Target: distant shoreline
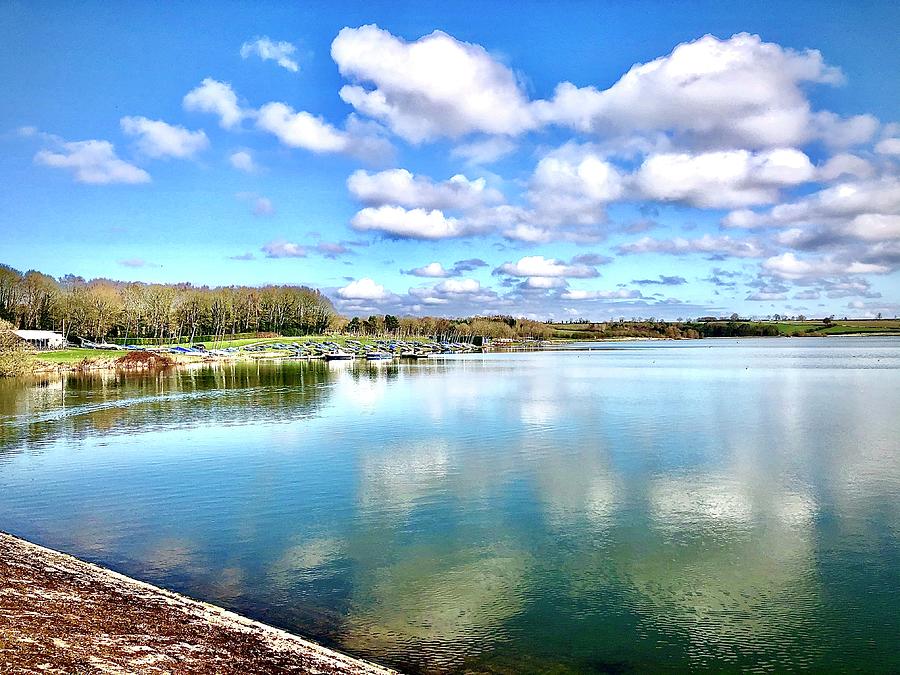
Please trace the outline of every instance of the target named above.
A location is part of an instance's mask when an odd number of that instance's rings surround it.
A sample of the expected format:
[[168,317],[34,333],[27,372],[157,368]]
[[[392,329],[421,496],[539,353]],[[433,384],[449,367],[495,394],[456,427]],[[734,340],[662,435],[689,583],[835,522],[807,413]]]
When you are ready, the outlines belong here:
[[[498,345],[486,351],[499,353],[506,352],[551,350],[556,346],[561,346],[584,343],[659,342],[668,341],[733,340],[756,338],[766,339],[787,338],[878,337],[900,337],[900,334],[893,332],[859,332],[857,333],[778,335],[748,336],[708,336],[701,338],[681,338],[628,336],[596,338],[554,338],[541,345],[531,345],[520,343],[505,345]],[[19,376],[26,376],[72,373],[117,372],[129,373],[156,372],[165,368],[123,368],[117,362],[124,352],[108,352],[96,350],[85,350],[87,361],[53,363],[40,361],[41,353],[36,354],[37,365],[34,369]],[[168,367],[173,368],[206,364],[213,364],[279,360],[320,360],[291,357],[281,353],[261,354],[238,353],[230,356],[211,356],[171,355],[173,363]],[[97,353],[97,358],[90,362],[90,357]]]

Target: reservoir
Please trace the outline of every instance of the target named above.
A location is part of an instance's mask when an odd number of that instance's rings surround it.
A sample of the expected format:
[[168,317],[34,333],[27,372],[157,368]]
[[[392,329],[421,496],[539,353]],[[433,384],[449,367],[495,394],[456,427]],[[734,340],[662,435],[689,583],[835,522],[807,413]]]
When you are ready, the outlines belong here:
[[150,374],[101,373],[0,381],[0,530],[298,633],[352,654],[411,672],[630,672],[844,670],[900,672],[900,338],[871,336],[594,343],[544,351],[452,355],[409,362],[263,361],[200,365]]

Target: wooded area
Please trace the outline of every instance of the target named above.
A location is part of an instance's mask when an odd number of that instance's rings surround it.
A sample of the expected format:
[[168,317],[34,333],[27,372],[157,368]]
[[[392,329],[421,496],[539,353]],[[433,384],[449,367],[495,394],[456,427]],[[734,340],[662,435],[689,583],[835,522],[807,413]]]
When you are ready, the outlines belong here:
[[154,284],[97,279],[87,281],[82,278],[69,275],[58,280],[35,270],[22,273],[6,265],[0,265],[0,317],[22,329],[57,330],[65,336],[101,340],[107,338],[143,338],[174,339],[187,336],[266,332],[285,334],[316,334],[326,331],[336,315],[331,301],[319,291],[304,286],[224,287],[200,287],[189,284]]

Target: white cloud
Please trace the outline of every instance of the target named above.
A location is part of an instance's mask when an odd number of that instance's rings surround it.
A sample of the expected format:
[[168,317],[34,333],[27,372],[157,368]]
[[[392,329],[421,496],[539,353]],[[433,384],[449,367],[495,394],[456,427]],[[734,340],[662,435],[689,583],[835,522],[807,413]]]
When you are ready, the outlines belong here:
[[826,258],[809,260],[798,259],[793,252],[787,252],[777,256],[771,257],[762,263],[762,268],[767,272],[775,276],[785,279],[797,280],[805,278],[862,274],[882,274],[890,271],[888,267],[855,261],[845,263]]
[[353,196],[364,203],[372,205],[398,205],[410,208],[469,210],[486,204],[500,202],[504,198],[498,191],[488,187],[484,178],[470,180],[462,175],[456,175],[446,181],[436,183],[429,178],[415,175],[404,169],[392,169],[373,174],[362,170],[355,171],[347,180],[347,186]]
[[622,299],[630,299],[641,298],[642,294],[637,290],[620,289],[607,291],[595,291],[570,289],[562,293],[561,298],[571,300],[599,300]]
[[819,168],[818,177],[820,180],[829,182],[839,178],[853,177],[866,179],[871,177],[875,174],[875,169],[870,162],[856,155],[847,153],[840,153],[832,157],[828,160]]
[[439,283],[433,288],[440,293],[457,294],[464,294],[477,293],[482,289],[479,281],[472,279],[449,279]]
[[729,208],[770,203],[779,199],[779,188],[801,184],[815,178],[815,170],[804,152],[793,149],[781,148],[754,153],[744,150],[712,152],[695,155],[683,154],[664,154],[652,155],[645,160],[636,174],[636,184],[641,194],[647,198],[662,201],[676,201],[703,208]]
[[425,239],[440,239],[457,237],[474,233],[463,220],[443,215],[441,211],[436,209],[430,211],[420,208],[409,210],[399,206],[381,206],[376,208],[371,207],[363,209],[356,214],[351,221],[352,228],[361,231],[377,231],[396,238]]
[[890,138],[886,138],[878,142],[875,147],[875,151],[880,154],[887,155],[900,156],[900,138],[892,137]]
[[568,144],[542,158],[538,163],[531,178],[528,199],[533,205],[532,224],[552,225],[569,224],[589,225],[602,221],[605,216],[605,205],[621,197],[624,191],[622,176],[614,166],[591,152],[589,148]]
[[519,277],[552,277],[585,278],[595,277],[599,275],[594,267],[582,264],[567,264],[557,259],[543,257],[544,256],[526,256],[514,263],[507,262],[498,267],[496,271],[507,275]]
[[432,262],[427,265],[409,270],[407,273],[414,276],[436,278],[440,278],[449,276],[449,272],[438,262]]
[[239,106],[237,97],[230,84],[209,78],[205,78],[200,85],[186,94],[183,100],[183,107],[189,111],[209,113],[218,115],[220,119],[220,127],[227,129],[235,128],[248,113]]
[[796,51],[762,41],[759,36],[742,33],[725,40],[708,35],[692,42],[680,44],[668,55],[647,63],[635,65],[610,88],[602,91],[592,87],[578,88],[569,82],[558,85],[552,100],[535,102],[535,110],[542,122],[566,124],[582,131],[602,133],[671,132],[686,142],[702,146],[757,148],[799,145],[811,138],[815,119],[801,86],[804,82],[838,84],[843,80],[840,71],[826,65],[820,53],[814,50]]
[[748,301],[756,301],[760,302],[769,301],[783,301],[787,300],[787,293],[783,292],[760,290],[762,291],[757,291],[749,295],[745,298]]
[[727,227],[739,227],[743,228],[819,224],[839,225],[864,214],[900,215],[900,180],[891,175],[876,179],[842,182],[811,194],[794,202],[779,204],[763,214],[750,211],[740,211],[729,214],[722,222]]
[[343,28],[332,43],[331,54],[342,75],[361,84],[344,86],[340,91],[341,98],[361,113],[384,122],[399,136],[416,143],[444,136],[455,138],[471,132],[494,134],[517,134],[534,126],[527,100],[512,70],[496,60],[481,46],[459,41],[443,32],[436,31],[413,42],[407,42],[374,25],[367,25],[357,28]]
[[242,150],[232,153],[229,157],[229,161],[232,166],[237,169],[249,173],[253,173],[259,170],[255,162],[252,155],[249,151]]
[[850,221],[841,227],[840,231],[854,238],[864,241],[876,242],[893,239],[900,239],[900,215],[895,214],[891,215],[887,214],[867,213],[856,216]]
[[346,300],[356,300],[379,301],[387,299],[391,297],[391,293],[387,291],[383,285],[378,284],[370,278],[365,277],[351,282],[345,286],[337,290],[337,294],[342,298]]
[[245,42],[242,46],[240,52],[242,58],[246,59],[252,55],[258,56],[263,60],[273,60],[281,67],[295,73],[299,71],[299,66],[296,60],[291,57],[296,51],[296,47],[289,42],[284,41],[274,42],[267,35],[250,42]]
[[346,133],[337,129],[322,119],[304,111],[296,112],[288,105],[278,102],[271,102],[264,105],[259,109],[256,122],[257,127],[273,134],[283,143],[291,147],[302,148],[318,153],[341,152],[347,150],[348,138]]
[[155,158],[171,157],[185,159],[192,157],[209,146],[209,141],[204,131],[191,131],[181,126],[172,125],[160,120],[151,120],[145,117],[123,117],[120,121],[120,125],[124,133],[137,138],[137,147],[145,155]]
[[879,126],[878,120],[871,115],[858,115],[844,119],[833,113],[825,111],[813,114],[812,123],[813,136],[822,140],[827,146],[835,148],[848,148],[866,143],[872,138]]
[[516,150],[516,143],[506,137],[496,136],[457,146],[451,151],[451,156],[462,158],[470,165],[479,166],[493,163],[512,153]]
[[525,282],[526,287],[532,289],[546,290],[551,289],[564,287],[568,284],[564,278],[540,277],[528,277]]
[[264,245],[261,249],[268,258],[288,258],[307,257],[307,252],[306,248],[298,244],[282,240],[275,240]]
[[150,175],[142,169],[118,157],[112,143],[102,140],[92,140],[68,142],[57,139],[58,151],[44,150],[37,152],[34,158],[35,163],[71,171],[76,182],[91,184],[112,184],[116,183],[135,184],[151,182]]
[[736,239],[726,236],[716,237],[709,235],[705,235],[699,238],[690,239],[686,238],[660,239],[645,237],[629,244],[625,244],[618,247],[619,252],[624,254],[657,253],[675,255],[683,255],[695,253],[705,253],[715,256],[748,258],[761,257],[765,256],[765,249],[759,242],[749,239]]

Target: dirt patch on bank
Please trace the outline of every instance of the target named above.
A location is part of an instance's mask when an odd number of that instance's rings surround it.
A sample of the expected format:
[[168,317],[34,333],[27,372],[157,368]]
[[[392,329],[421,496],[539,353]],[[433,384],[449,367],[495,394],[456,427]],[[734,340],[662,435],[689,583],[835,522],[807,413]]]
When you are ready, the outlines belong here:
[[0,533],[0,673],[346,673],[385,675],[393,671],[334,652],[309,641],[218,608],[120,575],[61,553]]
[[131,351],[115,360],[117,369],[135,370],[148,369],[156,369],[167,368],[172,366],[176,363],[168,354],[144,351]]

